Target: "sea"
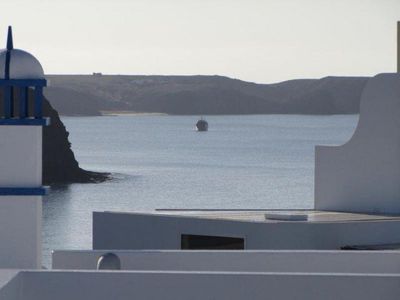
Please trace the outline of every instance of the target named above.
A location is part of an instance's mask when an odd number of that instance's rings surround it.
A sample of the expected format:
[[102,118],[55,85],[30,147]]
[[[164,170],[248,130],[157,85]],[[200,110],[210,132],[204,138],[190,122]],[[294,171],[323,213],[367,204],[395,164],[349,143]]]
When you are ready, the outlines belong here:
[[63,117],[62,120],[70,134],[69,139],[76,157],[81,167],[88,170],[112,173],[112,180],[103,183],[93,184],[74,184],[53,186],[43,202],[43,266],[51,268],[51,250],[56,249],[92,249],[92,211],[150,211],[160,208],[259,209],[296,208],[305,209],[313,207],[314,173],[314,149],[316,145],[340,145],[350,139],[357,125],[358,115],[313,116],[303,115],[262,115],[204,116],[209,124],[209,132],[195,132],[195,124],[200,116],[136,115],[85,117]]

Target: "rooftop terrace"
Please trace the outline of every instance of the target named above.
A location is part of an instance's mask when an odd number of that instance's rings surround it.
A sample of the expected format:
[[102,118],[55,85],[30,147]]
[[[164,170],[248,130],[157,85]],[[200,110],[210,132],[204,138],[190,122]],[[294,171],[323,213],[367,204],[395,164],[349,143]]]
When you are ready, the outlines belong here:
[[[151,214],[172,215],[186,217],[195,217],[207,219],[232,220],[236,221],[257,222],[294,222],[289,220],[283,220],[288,216],[306,216],[307,218],[306,222],[318,223],[323,222],[335,222],[368,221],[379,221],[400,220],[400,215],[381,215],[343,212],[308,210],[260,210],[256,209],[242,210],[212,209],[159,209]],[[281,220],[279,220],[279,216],[283,216]],[[302,222],[301,220],[295,222]]]

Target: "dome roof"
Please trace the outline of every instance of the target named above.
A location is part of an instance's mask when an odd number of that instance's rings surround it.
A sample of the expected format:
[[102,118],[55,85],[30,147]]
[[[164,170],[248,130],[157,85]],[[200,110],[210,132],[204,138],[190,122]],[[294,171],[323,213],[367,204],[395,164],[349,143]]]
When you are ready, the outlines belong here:
[[[34,56],[27,52],[19,49],[13,49],[9,50],[10,54],[10,64],[9,79],[44,79],[44,72],[42,67],[40,63]],[[5,79],[6,57],[7,49],[2,49],[0,52],[0,79]]]

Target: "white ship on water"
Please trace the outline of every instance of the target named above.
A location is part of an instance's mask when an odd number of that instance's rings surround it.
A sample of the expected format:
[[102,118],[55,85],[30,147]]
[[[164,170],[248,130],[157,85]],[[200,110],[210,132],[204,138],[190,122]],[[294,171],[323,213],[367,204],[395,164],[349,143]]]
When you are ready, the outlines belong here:
[[196,130],[200,132],[208,131],[208,123],[205,119],[201,118],[196,124]]

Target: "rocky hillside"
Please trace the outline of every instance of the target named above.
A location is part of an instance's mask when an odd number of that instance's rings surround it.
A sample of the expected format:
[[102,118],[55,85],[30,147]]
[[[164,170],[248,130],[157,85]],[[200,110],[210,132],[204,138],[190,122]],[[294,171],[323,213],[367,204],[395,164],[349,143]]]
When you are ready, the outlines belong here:
[[106,180],[110,174],[105,173],[101,173],[84,170],[80,168],[72,150],[68,137],[69,133],[60,119],[57,111],[52,108],[49,102],[45,98],[44,105],[44,115],[50,117],[51,121],[50,126],[44,127],[43,136],[43,180],[44,184],[64,183],[71,183],[100,182]]
[[349,114],[357,113],[359,109],[359,101],[361,92],[368,78],[364,77],[327,77],[320,79],[307,79],[287,81],[275,84],[257,84],[220,76],[140,76],[106,75],[99,76],[85,75],[48,75],[51,84],[47,91],[51,103],[58,109],[61,114],[72,115],[96,115],[103,111],[111,110],[116,111],[125,110],[141,112],[157,112],[171,114],[194,114],[198,115],[217,114]]
[[[71,148],[71,145],[67,138],[69,134],[59,117],[58,113],[52,107],[46,99],[44,99],[43,107],[44,115],[51,118],[51,125],[44,127],[43,132],[43,184],[48,185],[59,183],[74,183],[78,182],[82,183],[89,182],[98,182],[106,180],[110,174],[87,171],[80,168],[78,163]],[[0,115],[3,115],[3,96],[0,92]],[[15,102],[15,111],[18,112],[18,102]],[[33,108],[32,102],[30,102],[30,112]],[[31,99],[33,95],[30,95]]]

